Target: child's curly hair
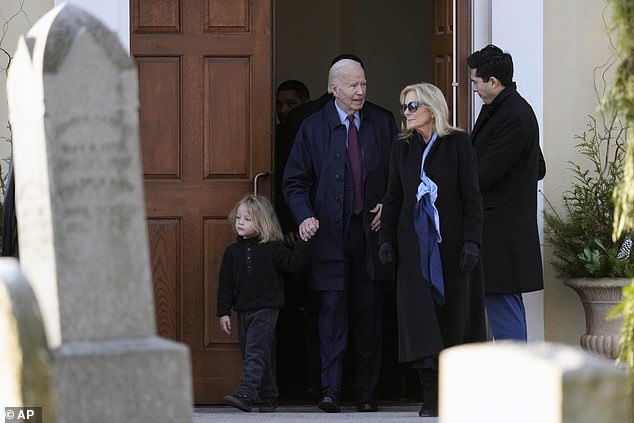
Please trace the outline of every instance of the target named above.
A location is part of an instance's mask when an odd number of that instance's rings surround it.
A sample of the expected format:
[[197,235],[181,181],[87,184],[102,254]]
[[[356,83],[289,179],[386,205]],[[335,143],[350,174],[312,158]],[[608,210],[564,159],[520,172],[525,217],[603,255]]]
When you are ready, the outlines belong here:
[[268,198],[262,196],[251,194],[247,194],[234,206],[229,215],[229,220],[231,221],[233,230],[235,231],[235,226],[237,211],[240,206],[244,205],[250,213],[253,225],[260,238],[260,243],[283,240],[283,234],[279,222],[273,207]]

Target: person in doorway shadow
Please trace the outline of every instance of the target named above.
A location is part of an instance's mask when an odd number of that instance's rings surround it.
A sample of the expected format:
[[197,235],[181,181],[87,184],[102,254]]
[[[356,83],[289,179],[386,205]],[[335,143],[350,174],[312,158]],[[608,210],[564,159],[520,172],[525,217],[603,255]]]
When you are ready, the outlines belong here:
[[306,103],[310,100],[310,96],[309,91],[305,84],[297,80],[287,80],[278,85],[277,89],[276,104],[278,123],[275,130],[275,144],[274,148],[275,158],[274,162],[275,186],[275,209],[278,216],[283,233],[295,232],[297,227],[287,206],[283,198],[282,188],[282,176],[284,168],[286,164],[292,143],[290,138],[287,134],[287,127],[286,123],[288,114],[294,109]]
[[[284,273],[284,285],[285,307],[281,309],[278,321],[278,335],[276,340],[275,361],[283,360],[284,365],[275,366],[281,396],[291,399],[303,395],[305,386],[306,356],[310,353],[306,348],[306,311],[307,293],[305,272]],[[286,119],[289,112],[309,101],[310,97],[309,91],[305,84],[297,80],[287,80],[279,84],[277,89],[276,106],[278,123],[275,132],[274,161],[274,205],[283,232],[287,241],[291,246],[296,240],[297,226],[283,197],[282,188],[282,176],[290,151],[291,141],[286,134]]]

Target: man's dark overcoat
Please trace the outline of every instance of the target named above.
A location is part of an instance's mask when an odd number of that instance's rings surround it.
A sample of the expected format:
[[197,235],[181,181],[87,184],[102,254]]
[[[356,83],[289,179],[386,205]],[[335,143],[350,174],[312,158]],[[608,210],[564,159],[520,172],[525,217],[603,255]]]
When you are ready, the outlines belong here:
[[543,274],[537,222],[537,182],[545,176],[545,165],[539,144],[539,130],[536,117],[531,107],[517,91],[514,83],[499,94],[490,105],[483,105],[471,135],[472,142],[478,158],[478,173],[484,208],[484,219],[483,240],[481,250],[485,281],[486,294],[515,294],[543,289]]
[[437,354],[444,348],[467,342],[485,340],[484,291],[480,265],[470,273],[464,273],[459,270],[460,253],[465,240],[480,244],[482,227],[482,200],[479,192],[475,154],[466,133],[454,132],[436,140],[426,158],[425,171],[427,176],[438,185],[438,196],[435,204],[439,213],[442,241],[440,248],[445,289],[446,303],[438,307],[433,301],[428,282],[424,280],[420,269],[419,244],[413,221],[413,214],[418,186],[421,180],[420,174],[423,151],[426,146],[417,134],[406,140],[395,141],[390,160],[390,178],[384,206],[380,242],[389,242],[396,246],[397,258],[397,307],[399,338],[399,362],[409,362]]
[[[304,120],[294,141],[284,173],[283,189],[286,201],[298,224],[310,217],[319,219],[319,229],[310,244],[310,264],[308,268],[308,288],[316,290],[342,290],[344,286],[344,234],[349,222],[352,203],[352,186],[347,153],[347,128],[341,122],[333,101],[329,102],[320,110]],[[361,119],[359,137],[362,147],[365,178],[365,205],[363,213],[363,225],[365,230],[368,276],[374,280],[393,279],[393,266],[382,265],[378,259],[378,234],[370,230],[371,215],[370,210],[383,201],[388,179],[388,160],[391,143],[396,133],[396,127],[392,113],[376,106],[366,104],[360,113]]]

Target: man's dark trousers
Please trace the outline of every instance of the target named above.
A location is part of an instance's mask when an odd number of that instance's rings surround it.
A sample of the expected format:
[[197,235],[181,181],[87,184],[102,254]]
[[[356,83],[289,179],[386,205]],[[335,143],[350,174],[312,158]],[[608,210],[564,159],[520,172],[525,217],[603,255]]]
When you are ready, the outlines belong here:
[[340,392],[343,370],[343,361],[348,339],[348,318],[352,322],[356,357],[356,383],[359,397],[372,396],[379,379],[381,358],[382,312],[382,286],[380,281],[374,281],[368,277],[365,240],[362,216],[351,216],[344,244],[345,268],[344,289],[340,291],[319,291],[321,298],[321,310],[319,316],[319,330],[321,342],[321,384],[324,389],[333,388]]

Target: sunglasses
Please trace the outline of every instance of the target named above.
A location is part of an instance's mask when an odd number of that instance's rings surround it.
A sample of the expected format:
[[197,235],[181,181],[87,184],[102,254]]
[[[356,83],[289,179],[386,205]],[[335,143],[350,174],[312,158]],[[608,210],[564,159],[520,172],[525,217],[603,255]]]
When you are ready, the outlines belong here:
[[420,101],[412,101],[406,104],[402,104],[400,107],[401,112],[403,115],[407,109],[410,113],[413,113],[417,111],[419,107],[424,106],[424,103]]

